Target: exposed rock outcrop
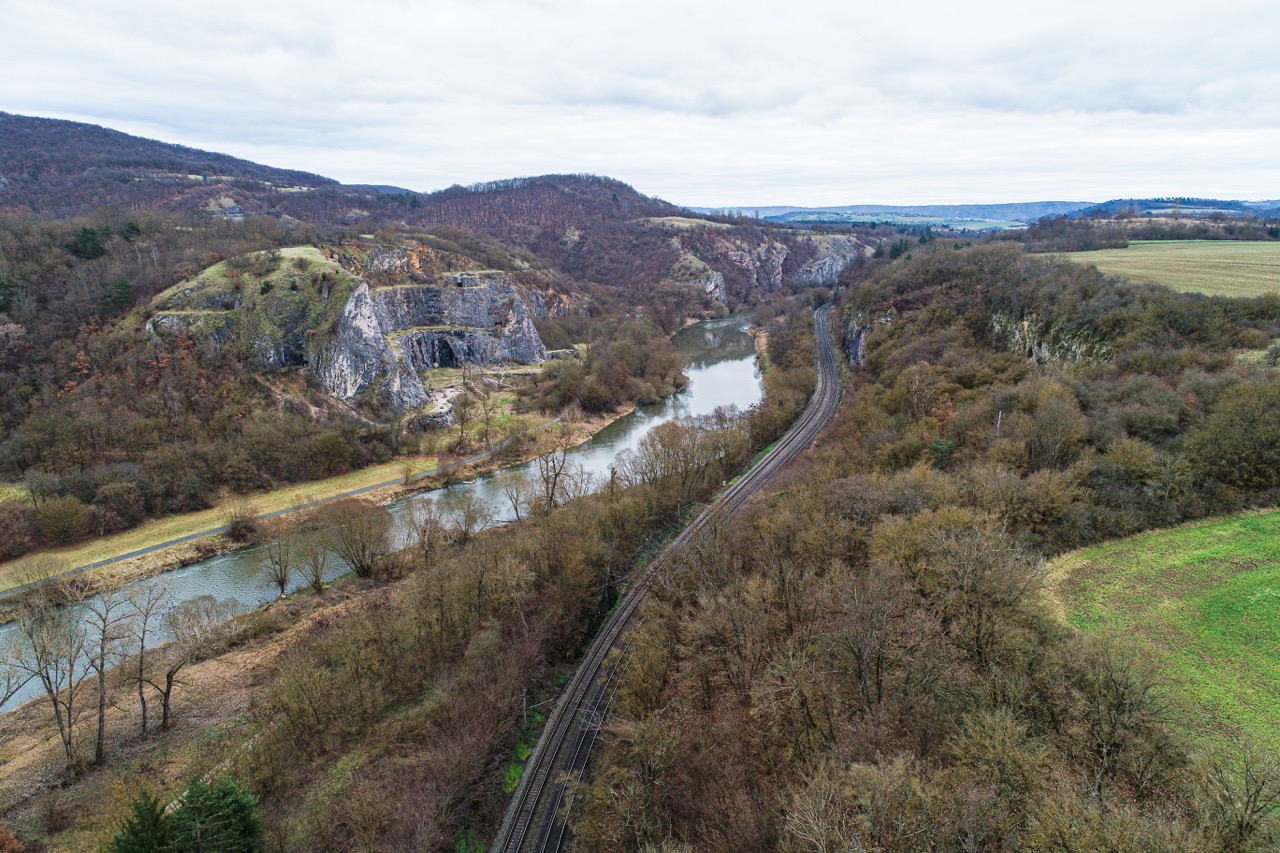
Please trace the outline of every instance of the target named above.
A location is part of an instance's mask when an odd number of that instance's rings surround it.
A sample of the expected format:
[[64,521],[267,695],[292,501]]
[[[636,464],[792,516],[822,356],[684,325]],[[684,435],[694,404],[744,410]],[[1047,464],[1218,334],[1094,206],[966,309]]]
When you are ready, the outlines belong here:
[[381,387],[398,411],[420,408],[432,399],[417,374],[434,368],[507,362],[528,364],[544,362],[548,355],[533,323],[533,314],[521,290],[508,281],[474,278],[464,285],[390,287],[372,291],[364,282],[358,286],[345,306],[334,338],[316,350],[309,361],[316,379],[325,391],[344,400],[375,387]]
[[888,324],[893,322],[894,312],[889,310],[876,313],[846,308],[843,320],[842,344],[850,365],[859,367],[863,365],[865,358],[865,346],[867,338],[877,324]]
[[820,242],[818,256],[805,263],[794,273],[793,278],[797,281],[811,284],[829,286],[836,284],[840,274],[848,264],[854,261],[865,249],[854,237],[830,236]]
[[780,290],[783,282],[783,265],[789,253],[788,247],[780,242],[766,241],[754,247],[749,251],[731,250],[724,253],[724,258],[745,270],[750,274],[754,288],[769,292]]
[[[436,271],[447,262],[430,246],[363,248],[354,244],[337,247],[284,249],[278,256],[259,253],[216,265],[154,299],[145,328],[159,342],[168,342],[185,332],[200,347],[238,345],[256,356],[257,365],[264,371],[306,365],[320,389],[344,401],[366,392],[384,393],[398,412],[444,403],[445,393],[425,386],[420,374],[431,369],[513,362],[532,365],[548,358],[532,319],[558,297],[523,288],[509,274],[495,271]],[[356,272],[371,276],[389,286],[374,287]]]
[[727,301],[727,296],[724,275],[713,271],[704,276],[693,280],[688,283],[700,288],[707,299],[723,303]]

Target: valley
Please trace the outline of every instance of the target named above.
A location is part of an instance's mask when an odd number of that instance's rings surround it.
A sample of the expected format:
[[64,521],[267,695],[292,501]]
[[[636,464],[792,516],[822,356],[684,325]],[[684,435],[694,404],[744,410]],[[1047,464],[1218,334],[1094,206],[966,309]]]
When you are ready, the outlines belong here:
[[[12,618],[0,632],[0,821],[30,850],[102,851],[188,825],[198,807],[237,808],[256,848],[283,852],[538,849],[585,851],[1264,850],[1280,842],[1274,642],[1280,403],[1275,203],[1153,198],[1101,202],[761,209],[762,218],[680,207],[596,174],[526,176],[427,193],[339,181],[75,124],[0,113],[0,576]],[[156,547],[162,549],[82,575],[65,571]]]

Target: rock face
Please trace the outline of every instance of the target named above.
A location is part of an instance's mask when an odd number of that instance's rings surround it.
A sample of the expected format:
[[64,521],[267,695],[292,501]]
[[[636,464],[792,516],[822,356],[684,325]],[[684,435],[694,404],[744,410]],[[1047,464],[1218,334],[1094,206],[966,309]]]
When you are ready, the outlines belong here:
[[845,267],[859,256],[863,249],[856,239],[849,237],[833,236],[823,241],[818,256],[804,264],[794,273],[793,278],[798,281],[811,284],[829,286],[836,284],[839,276]]
[[440,271],[449,264],[430,246],[362,248],[355,244],[338,247],[296,247],[276,253],[257,253],[215,265],[157,297],[149,307],[146,330],[163,345],[186,333],[199,347],[218,348],[236,346],[253,355],[252,368],[271,370],[306,365],[319,388],[342,401],[367,392],[385,394],[397,411],[404,412],[445,400],[444,391],[432,392],[419,374],[433,369],[512,362],[531,364],[547,360],[547,352],[533,323],[534,316],[545,314],[555,297],[520,286],[510,274],[498,271]]
[[892,309],[875,314],[867,311],[846,309],[843,321],[842,343],[850,365],[856,367],[862,366],[865,358],[865,345],[867,337],[877,324],[891,324],[895,318]]
[[765,241],[749,251],[736,250],[725,252],[724,257],[729,261],[747,271],[750,275],[755,288],[768,292],[773,292],[781,289],[783,281],[783,265],[789,253],[787,246],[777,241]]
[[704,295],[707,299],[723,303],[727,301],[727,296],[724,275],[714,271],[709,274],[689,282],[692,286],[700,287]]
[[314,351],[308,363],[324,391],[344,400],[376,387],[385,392],[398,412],[418,408],[432,400],[418,373],[436,368],[507,362],[531,364],[547,360],[547,352],[533,324],[533,314],[520,289],[508,281],[468,275],[464,282],[442,286],[416,285],[371,290],[365,282],[355,289],[343,310],[334,338]]

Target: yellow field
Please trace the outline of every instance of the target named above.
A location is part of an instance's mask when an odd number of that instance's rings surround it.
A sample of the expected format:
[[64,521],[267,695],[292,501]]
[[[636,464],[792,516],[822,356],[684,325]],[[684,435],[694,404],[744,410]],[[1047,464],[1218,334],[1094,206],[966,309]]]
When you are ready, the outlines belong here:
[[1137,281],[1158,283],[1182,291],[1237,297],[1246,297],[1280,293],[1280,242],[1186,241],[1134,241],[1128,248],[1069,253],[1063,256],[1077,262],[1094,264],[1104,273],[1118,275]]

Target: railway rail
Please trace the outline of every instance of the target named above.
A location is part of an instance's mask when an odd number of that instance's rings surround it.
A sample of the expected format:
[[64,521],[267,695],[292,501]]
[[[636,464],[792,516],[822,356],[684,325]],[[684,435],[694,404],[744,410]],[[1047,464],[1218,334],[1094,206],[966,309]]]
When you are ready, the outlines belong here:
[[603,625],[550,714],[490,849],[496,853],[562,850],[570,838],[566,819],[573,803],[566,803],[566,780],[584,774],[596,740],[608,714],[626,663],[625,633],[651,588],[673,557],[686,544],[707,533],[739,510],[745,502],[810,444],[835,413],[841,394],[837,356],[831,329],[831,305],[815,310],[815,335],[818,352],[817,387],[804,411],[772,449],[709,505],[643,571]]

